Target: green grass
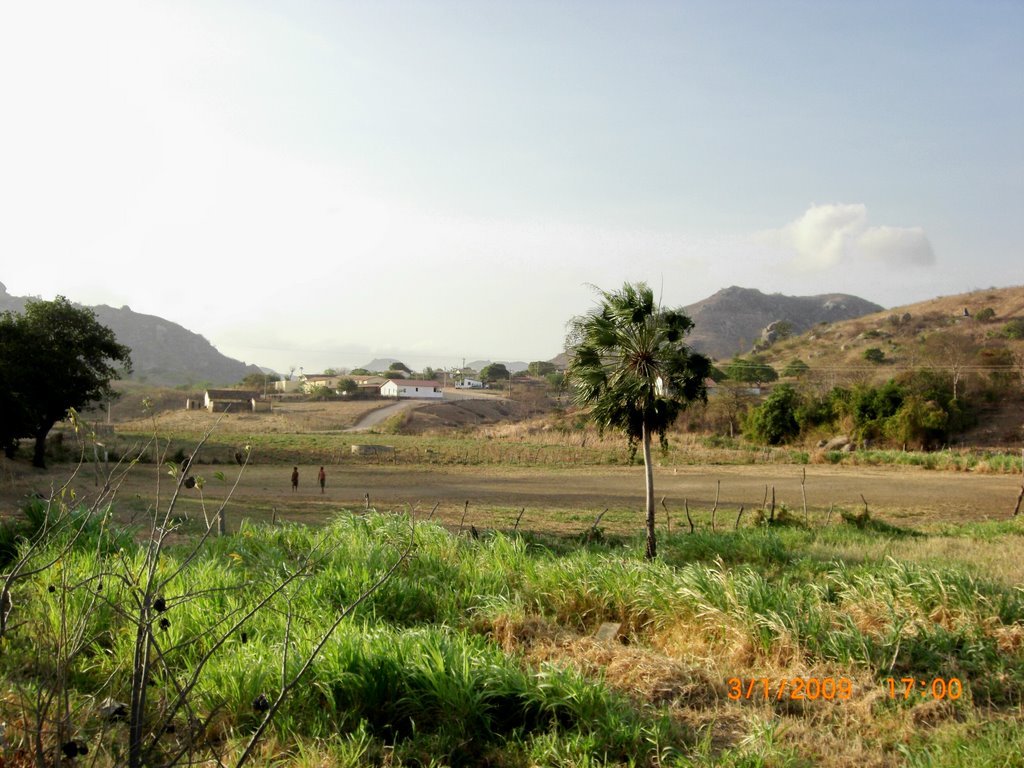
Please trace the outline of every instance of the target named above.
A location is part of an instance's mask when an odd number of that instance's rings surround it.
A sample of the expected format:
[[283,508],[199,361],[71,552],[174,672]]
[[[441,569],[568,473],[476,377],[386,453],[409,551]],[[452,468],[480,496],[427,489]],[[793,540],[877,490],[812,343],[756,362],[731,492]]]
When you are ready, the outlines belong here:
[[[645,562],[640,538],[552,547],[531,537],[494,533],[473,540],[425,523],[413,529],[405,515],[341,513],[323,527],[245,525],[236,535],[211,539],[165,589],[167,625],[154,633],[162,653],[149,698],[153,718],[206,654],[213,652],[190,701],[216,747],[231,754],[259,722],[253,700],[277,694],[283,672],[294,674],[329,622],[379,578],[414,534],[415,550],[384,586],[358,607],[318,654],[303,684],[277,715],[260,761],[334,765],[849,765],[914,760],[913,765],[1001,765],[1019,753],[1024,703],[1024,590],[976,569],[972,549],[1017,540],[1021,530],[1008,524],[977,524],[927,534],[855,523],[808,529],[795,523],[661,536],[659,560]],[[54,565],[15,585],[13,627],[0,648],[0,720],[26,724],[41,716],[32,696],[65,680],[71,731],[90,744],[98,765],[115,765],[123,758],[124,732],[106,727],[95,712],[98,701],[128,697],[134,632],[131,618],[143,557],[139,546],[98,519]],[[849,702],[731,701],[725,681],[730,677],[846,676],[857,683]],[[889,677],[962,679],[965,695],[957,702],[890,701],[883,693]],[[220,646],[222,631],[313,551],[320,553],[307,573]],[[618,622],[629,644],[600,645],[589,638],[603,622]],[[30,567],[54,560],[65,534],[58,534],[31,558]],[[170,576],[187,552],[182,544],[168,550],[159,570]],[[965,558],[935,559],[930,548],[957,543]],[[29,733],[7,727],[8,750],[29,744]],[[842,745],[857,742],[862,757],[844,760]],[[69,626],[82,638],[69,643]]]
[[[639,462],[639,456],[630,460],[624,439],[612,434],[601,437],[586,429],[565,433],[555,430],[505,439],[472,433],[453,435],[406,435],[396,431],[407,414],[396,417],[378,431],[355,434],[269,433],[256,435],[215,433],[196,457],[197,464],[232,464],[241,444],[252,444],[256,460],[287,464],[320,462],[391,463],[406,465],[557,467],[566,465],[583,466],[628,465]],[[656,454],[658,462],[669,467],[702,464],[744,465],[749,464],[806,464],[814,462],[875,466],[912,466],[943,471],[964,471],[1017,474],[1023,470],[1020,452],[964,449],[929,452],[872,449],[843,452],[818,453],[798,447],[765,448],[738,440],[716,437],[698,437],[680,432],[671,437],[668,452]],[[152,462],[159,456],[171,457],[178,452],[190,452],[202,434],[182,432],[157,448],[150,446],[143,451],[144,461]],[[120,433],[106,442],[116,456],[136,456],[141,446],[148,446],[150,434]],[[391,446],[393,453],[356,457],[350,452],[353,444]]]

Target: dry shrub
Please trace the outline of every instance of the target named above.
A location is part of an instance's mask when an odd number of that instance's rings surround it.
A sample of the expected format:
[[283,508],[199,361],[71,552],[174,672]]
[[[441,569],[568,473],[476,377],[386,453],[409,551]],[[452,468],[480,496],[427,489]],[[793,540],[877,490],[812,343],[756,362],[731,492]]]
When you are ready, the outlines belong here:
[[1024,626],[1018,624],[1010,625],[1003,625],[996,618],[986,623],[989,634],[995,639],[1000,651],[1007,654],[1016,654],[1024,651]]
[[843,610],[852,620],[854,624],[861,633],[876,636],[881,636],[890,628],[894,617],[891,608],[883,603],[864,599],[856,601],[850,601],[844,604]]
[[713,665],[722,660],[731,660],[748,657],[750,650],[748,646],[752,641],[746,632],[726,615],[717,613],[700,617],[696,626],[690,623],[677,622],[653,634],[650,639],[652,645],[668,655],[676,658],[701,659],[703,663]]
[[522,653],[537,644],[557,642],[560,637],[571,634],[568,631],[539,617],[533,616],[515,616],[506,614],[499,615],[478,621],[474,625],[475,631],[486,636],[507,654]]
[[560,664],[568,664],[588,676],[602,676],[607,684],[639,701],[656,704],[671,702],[688,707],[712,707],[724,697],[724,681],[713,678],[703,669],[690,666],[645,648],[624,645],[611,642],[601,642],[589,637],[563,636],[558,642],[536,644],[526,655],[534,663],[546,662]]
[[506,614],[492,618],[476,628],[483,631],[507,653],[518,653],[530,666],[545,663],[574,669],[589,677],[601,677],[611,687],[638,701],[654,704],[671,703],[693,707],[714,707],[725,695],[724,681],[711,676],[702,667],[689,665],[651,649],[608,641],[598,641],[591,637],[580,635],[537,617],[510,616]]

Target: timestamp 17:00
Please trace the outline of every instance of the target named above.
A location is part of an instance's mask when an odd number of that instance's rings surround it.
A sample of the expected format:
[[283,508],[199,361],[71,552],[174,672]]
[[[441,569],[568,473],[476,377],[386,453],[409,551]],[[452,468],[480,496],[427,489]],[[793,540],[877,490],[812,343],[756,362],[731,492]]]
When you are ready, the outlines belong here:
[[889,699],[901,698],[905,700],[917,697],[921,698],[958,700],[963,695],[963,686],[961,680],[955,677],[945,678],[920,679],[916,678],[896,678],[890,677],[885,679],[888,689]]

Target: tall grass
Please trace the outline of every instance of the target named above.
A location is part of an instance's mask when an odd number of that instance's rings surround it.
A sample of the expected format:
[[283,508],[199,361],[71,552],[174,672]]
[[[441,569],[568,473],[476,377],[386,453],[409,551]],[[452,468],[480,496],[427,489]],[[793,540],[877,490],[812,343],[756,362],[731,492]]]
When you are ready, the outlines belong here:
[[[519,536],[494,533],[473,540],[425,523],[415,529],[415,555],[339,629],[315,659],[301,694],[288,699],[274,723],[269,759],[310,760],[327,753],[341,765],[360,761],[456,765],[715,764],[750,764],[756,752],[769,764],[801,749],[772,718],[805,716],[842,734],[871,726],[850,716],[832,722],[783,708],[759,721],[779,744],[753,751],[749,740],[709,741],[691,724],[704,716],[684,702],[702,701],[704,707],[752,707],[753,702],[727,702],[724,679],[730,675],[753,677],[817,673],[856,678],[865,712],[895,721],[922,704],[880,701],[886,677],[961,678],[967,693],[952,712],[963,721],[977,720],[992,711],[1019,722],[1024,693],[1024,594],[1019,587],[985,577],[961,563],[936,564],[896,559],[892,548],[919,546],[919,539],[842,524],[823,531],[774,526],[665,536],[660,561],[645,562],[640,540],[556,551]],[[299,566],[318,542],[328,542],[305,575],[235,633],[207,664],[191,701],[192,715],[219,743],[230,745],[254,729],[261,718],[254,701],[274,696],[328,624],[389,567],[410,529],[403,515],[341,513],[320,531],[299,526],[245,526],[235,535],[214,539],[165,588],[167,624],[154,634],[162,655],[154,676],[154,702],[181,685],[219,637],[224,624],[245,613],[269,585]],[[116,765],[123,743],[96,712],[99,700],[125,697],[131,668],[132,625],[122,606],[133,599],[133,586],[107,577],[115,569],[137,573],[144,559],[137,546],[102,529],[92,539],[84,538],[53,568],[17,586],[17,623],[0,654],[0,718],[11,724],[31,721],[33,692],[44,685],[69,617],[81,619],[87,648],[68,662],[73,729],[92,745],[98,764]],[[602,622],[619,623],[634,664],[659,653],[706,676],[697,694],[664,695],[665,682],[641,690],[574,658],[572,638],[589,637]],[[170,548],[159,567],[174,574],[185,550]],[[600,658],[615,659],[627,646],[605,646]],[[8,744],[23,743],[27,734],[7,729]],[[41,564],[53,553],[53,543],[33,554]],[[183,711],[173,724],[181,730],[192,726]],[[904,723],[909,739],[928,736]],[[543,643],[546,656],[530,656]]]

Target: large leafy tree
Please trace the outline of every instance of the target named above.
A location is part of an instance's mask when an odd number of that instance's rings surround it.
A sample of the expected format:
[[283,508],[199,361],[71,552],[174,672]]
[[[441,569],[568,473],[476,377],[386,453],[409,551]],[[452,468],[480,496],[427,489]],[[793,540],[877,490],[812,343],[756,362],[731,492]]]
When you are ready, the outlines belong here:
[[35,440],[33,465],[44,467],[45,440],[53,426],[66,417],[69,409],[80,409],[116,396],[110,382],[131,369],[130,348],[118,343],[112,330],[99,323],[91,309],[73,306],[66,298],[59,296],[53,301],[29,300],[23,314],[4,313],[0,318],[0,380],[4,393],[0,399],[2,430],[0,436],[6,449],[16,444],[19,438],[31,435]]
[[602,300],[589,314],[575,318],[570,323],[570,345],[574,351],[566,373],[576,404],[585,409],[601,431],[609,429],[624,432],[634,455],[638,446],[642,448],[646,482],[646,557],[656,557],[655,514],[651,449],[652,436],[657,435],[663,448],[667,447],[667,430],[691,402],[706,401],[705,380],[712,367],[708,358],[691,350],[683,340],[693,326],[692,320],[680,309],[664,309],[655,301],[652,290],[644,283],[626,284],[619,291],[599,291]]
[[492,363],[484,367],[480,372],[481,379],[486,382],[491,383],[502,381],[507,381],[510,377],[510,372],[504,363]]
[[776,381],[778,376],[777,372],[759,356],[753,355],[748,358],[737,357],[726,366],[725,371],[730,380],[741,382],[751,383],[759,386],[764,383]]

